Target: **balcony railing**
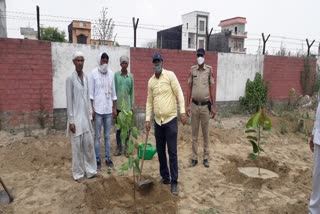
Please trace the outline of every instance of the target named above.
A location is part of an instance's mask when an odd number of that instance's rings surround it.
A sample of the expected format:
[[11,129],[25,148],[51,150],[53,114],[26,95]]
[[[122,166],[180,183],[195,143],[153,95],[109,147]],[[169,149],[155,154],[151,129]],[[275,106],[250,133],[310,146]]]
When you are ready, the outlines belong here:
[[247,32],[238,32],[232,31],[232,32],[231,36],[238,37],[242,37],[246,38],[247,36]]
[[234,53],[246,53],[246,48],[231,48],[231,52]]

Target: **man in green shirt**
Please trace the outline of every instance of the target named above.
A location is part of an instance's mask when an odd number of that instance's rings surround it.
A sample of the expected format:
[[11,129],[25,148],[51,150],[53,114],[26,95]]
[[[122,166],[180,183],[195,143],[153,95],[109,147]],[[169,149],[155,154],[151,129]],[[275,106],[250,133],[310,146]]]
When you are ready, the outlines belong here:
[[[118,115],[123,102],[124,104],[126,109],[129,110],[133,110],[134,100],[134,84],[133,75],[130,73],[128,71],[129,58],[127,56],[124,56],[120,57],[120,62],[121,70],[115,73],[115,85],[117,97],[117,109]],[[121,135],[121,130],[117,130],[116,137],[117,144],[117,148],[115,154],[113,155],[117,156],[121,155],[122,151],[122,147],[120,135]]]

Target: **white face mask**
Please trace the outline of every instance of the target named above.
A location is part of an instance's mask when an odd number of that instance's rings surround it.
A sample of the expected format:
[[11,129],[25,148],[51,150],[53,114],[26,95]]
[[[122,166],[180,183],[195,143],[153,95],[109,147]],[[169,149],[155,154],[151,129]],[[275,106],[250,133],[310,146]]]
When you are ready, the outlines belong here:
[[202,65],[203,64],[205,60],[204,57],[198,57],[197,60],[198,65]]
[[103,64],[99,66],[98,70],[102,73],[104,74],[107,73],[108,69],[108,64]]

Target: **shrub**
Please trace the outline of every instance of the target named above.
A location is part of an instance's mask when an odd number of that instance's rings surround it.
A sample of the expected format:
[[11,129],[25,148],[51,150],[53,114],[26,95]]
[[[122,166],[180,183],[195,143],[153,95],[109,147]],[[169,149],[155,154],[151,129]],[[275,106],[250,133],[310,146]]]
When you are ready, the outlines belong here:
[[268,89],[268,84],[264,82],[262,77],[260,73],[257,72],[253,81],[252,82],[249,78],[246,83],[245,95],[244,97],[240,97],[239,102],[240,100],[240,105],[242,109],[247,111],[250,113],[254,113],[258,111],[260,107],[261,107],[265,105],[267,101]]

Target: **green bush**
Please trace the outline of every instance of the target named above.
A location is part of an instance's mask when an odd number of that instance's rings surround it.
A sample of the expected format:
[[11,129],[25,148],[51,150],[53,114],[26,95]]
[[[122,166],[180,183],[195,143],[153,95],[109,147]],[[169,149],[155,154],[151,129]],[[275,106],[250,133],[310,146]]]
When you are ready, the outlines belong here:
[[247,80],[246,85],[245,93],[245,97],[240,97],[239,102],[240,100],[240,105],[242,109],[247,111],[250,113],[254,113],[258,111],[260,107],[265,105],[267,101],[268,89],[268,84],[264,82],[262,77],[260,73],[257,72],[253,81],[249,79]]

